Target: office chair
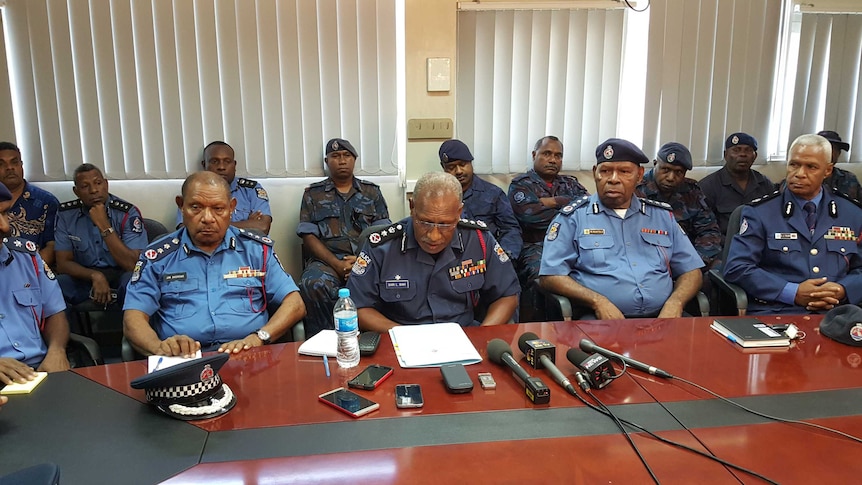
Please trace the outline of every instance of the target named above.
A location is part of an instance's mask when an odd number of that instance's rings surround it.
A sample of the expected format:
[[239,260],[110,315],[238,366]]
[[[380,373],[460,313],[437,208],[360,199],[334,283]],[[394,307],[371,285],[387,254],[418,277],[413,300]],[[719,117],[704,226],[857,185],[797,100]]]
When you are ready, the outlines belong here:
[[710,297],[715,304],[717,313],[721,315],[737,315],[742,316],[746,314],[748,300],[746,292],[739,286],[725,281],[722,273],[723,265],[726,264],[729,248],[734,235],[739,231],[742,207],[741,205],[732,212],[728,222],[726,235],[721,255],[722,268],[713,268],[708,271],[708,276],[712,284],[712,293]]

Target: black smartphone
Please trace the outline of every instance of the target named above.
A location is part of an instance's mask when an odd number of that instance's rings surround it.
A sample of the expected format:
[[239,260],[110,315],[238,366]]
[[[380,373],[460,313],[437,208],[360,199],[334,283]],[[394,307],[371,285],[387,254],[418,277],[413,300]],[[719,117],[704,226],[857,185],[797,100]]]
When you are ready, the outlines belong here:
[[396,387],[395,398],[396,396],[396,406],[399,408],[418,408],[423,407],[424,401],[420,384],[398,384]]
[[348,382],[349,387],[367,390],[373,390],[383,381],[393,374],[393,370],[391,367],[373,364],[365,368],[363,371]]
[[462,364],[448,364],[440,367],[442,376],[447,390],[452,393],[466,393],[472,391],[474,386],[473,383]]
[[319,396],[319,400],[355,418],[360,417],[373,411],[379,409],[379,404],[374,402],[351,391],[342,387],[327,392]]
[[372,331],[361,332],[358,339],[360,355],[365,356],[373,355],[377,350],[380,340],[380,334]]

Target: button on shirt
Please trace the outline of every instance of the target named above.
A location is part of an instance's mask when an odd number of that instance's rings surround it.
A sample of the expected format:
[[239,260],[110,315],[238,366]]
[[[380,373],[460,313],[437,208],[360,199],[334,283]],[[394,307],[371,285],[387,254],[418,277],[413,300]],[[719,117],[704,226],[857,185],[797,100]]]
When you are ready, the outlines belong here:
[[64,310],[65,304],[59,285],[47,272],[44,264],[34,246],[31,251],[26,251],[26,243],[30,241],[18,238],[9,238],[4,244],[0,244],[0,356],[15,359],[36,368],[46,356],[47,349],[40,331],[40,318],[46,318]]
[[[484,250],[476,229],[458,226],[450,244],[436,258],[421,249],[415,239],[412,224],[412,218],[408,217],[390,227],[391,233],[378,245],[366,244],[358,256],[348,281],[351,297],[359,308],[371,307],[398,324],[419,324],[456,322],[463,326],[480,325],[474,318],[474,296],[489,304],[503,297],[519,294],[520,287],[510,259],[489,232],[481,230],[485,245]],[[369,239],[373,241],[377,238],[373,233]]]
[[[98,228],[92,221],[88,213],[89,209],[82,204],[79,200],[63,203],[58,212],[55,236],[55,251],[71,251],[75,262],[87,268],[112,268],[118,266],[111,254]],[[106,207],[111,227],[129,249],[138,250],[145,248],[148,244],[147,235],[140,212],[135,206],[110,194]],[[120,210],[117,205],[129,205],[129,211]]]
[[471,185],[463,194],[463,207],[462,217],[471,220],[479,220],[484,222],[503,248],[509,253],[511,257],[517,259],[521,251],[523,244],[520,226],[514,215],[511,205],[505,193],[497,186],[474,175]]
[[[236,198],[237,202],[236,207],[231,216],[231,222],[246,221],[251,213],[258,211],[267,216],[272,216],[267,192],[257,181],[236,176],[230,184],[230,189],[231,197]],[[181,210],[177,209],[176,227],[183,223]]]
[[9,220],[12,231],[12,236],[21,237],[35,242],[40,249],[45,247],[47,243],[54,241],[55,233],[55,222],[59,204],[58,199],[52,194],[25,181],[24,191],[9,211]]
[[623,219],[600,202],[595,193],[575,209],[568,205],[552,222],[545,240],[540,275],[568,275],[585,287],[605,296],[626,316],[649,315],[658,313],[673,290],[673,279],[689,271],[703,267],[703,262],[687,237],[679,227],[670,211],[645,203],[634,197]]
[[230,226],[222,242],[211,256],[194,247],[185,228],[174,232],[151,245],[141,255],[127,289],[124,310],[138,310],[150,316],[150,323],[161,340],[176,335],[186,335],[201,342],[204,347],[244,338],[265,325],[268,320],[267,303],[281,303],[291,292],[299,291],[292,278],[284,271],[271,247],[271,240],[252,235],[240,229]]

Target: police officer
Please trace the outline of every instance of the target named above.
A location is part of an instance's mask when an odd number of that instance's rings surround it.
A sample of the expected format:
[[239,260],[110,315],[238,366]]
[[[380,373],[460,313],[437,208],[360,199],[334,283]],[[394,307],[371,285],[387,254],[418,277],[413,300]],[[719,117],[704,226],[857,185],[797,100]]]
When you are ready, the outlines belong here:
[[[190,355],[199,349],[235,353],[269,343],[279,338],[306,313],[293,279],[284,271],[273,250],[271,239],[246,230],[232,227],[230,219],[237,202],[230,196],[230,187],[224,179],[210,172],[197,172],[187,178],[176,201],[183,214],[184,227],[153,243],[141,256],[135,267],[124,309],[124,333],[131,344],[144,355]],[[269,305],[279,305],[270,318],[267,311]]]
[[19,147],[10,142],[0,142],[0,182],[7,187],[12,194],[14,202],[9,212],[10,223],[13,236],[20,237],[33,241],[38,247],[43,260],[50,266],[54,264],[54,253],[55,223],[59,202],[57,198],[49,192],[37,187],[24,179],[23,166]]
[[457,178],[462,187],[464,207],[462,217],[469,220],[482,221],[513,260],[517,260],[523,245],[519,223],[515,218],[510,203],[502,189],[474,175],[472,161],[474,159],[468,147],[461,140],[453,139],[443,142],[438,152],[441,165],[444,171],[451,174]]
[[516,218],[521,226],[524,245],[516,265],[518,275],[524,294],[520,313],[522,321],[535,321],[544,320],[544,299],[532,289],[532,285],[539,275],[544,237],[549,225],[560,209],[575,199],[588,193],[585,187],[579,183],[576,177],[558,173],[562,170],[563,144],[556,136],[544,136],[537,141],[532,152],[533,168],[525,173],[515,177],[509,185],[508,196]]
[[862,226],[862,209],[841,193],[823,189],[823,183],[832,171],[830,142],[819,135],[802,135],[794,141],[789,152],[785,188],[743,207],[738,233],[733,236],[724,270],[725,280],[739,285],[749,294],[748,313],[786,313],[823,312],[842,302],[857,304],[862,302],[862,260],[859,243]]
[[596,148],[596,164],[593,169],[598,194],[579,199],[562,209],[549,228],[542,260],[540,284],[547,290],[574,300],[590,309],[598,319],[615,319],[646,316],[679,317],[686,302],[694,296],[701,286],[703,262],[686,236],[676,222],[667,204],[634,197],[635,187],[645,171],[641,165],[650,162],[641,150],[628,141],[611,137]]
[[722,249],[722,237],[715,216],[707,205],[703,194],[696,180],[685,177],[687,171],[692,169],[692,158],[689,149],[678,142],[671,142],[663,145],[659,150],[652,169],[645,173],[643,180],[637,185],[636,194],[641,197],[669,204],[677,221],[686,233],[708,269],[720,262],[719,256]]
[[[257,181],[245,178],[236,178],[236,171],[237,164],[233,148],[224,141],[213,141],[204,148],[203,157],[201,164],[204,169],[222,176],[228,183],[231,189],[231,196],[237,200],[237,206],[231,217],[231,225],[248,230],[256,231],[261,235],[268,235],[271,227],[272,217],[267,191]],[[182,223],[182,213],[178,210],[176,220],[178,229]]]
[[64,312],[65,306],[60,289],[50,269],[40,257],[35,242],[11,236],[8,214],[14,198],[5,185],[0,184],[0,236],[4,238],[0,248],[0,321],[0,382],[7,384],[31,380],[36,377],[35,370],[51,372],[69,369],[65,348],[69,337],[69,328]]
[[[360,328],[381,332],[400,324],[418,324],[456,322],[463,326],[504,324],[511,320],[517,308],[519,287],[510,258],[483,225],[460,219],[463,207],[460,183],[450,173],[427,173],[417,181],[410,204],[411,216],[379,232],[372,233],[357,258],[348,281],[348,287],[357,306]],[[474,308],[481,303],[487,304],[487,313],[480,323],[474,317]]]
[[754,137],[746,133],[738,132],[730,135],[725,142],[724,158],[725,162],[723,167],[703,178],[699,183],[705,197],[708,206],[717,218],[722,237],[726,235],[728,222],[731,214],[736,207],[760,197],[770,194],[775,190],[774,184],[765,176],[751,168],[757,157],[758,144]]
[[305,251],[310,255],[300,279],[300,289],[309,314],[304,321],[306,335],[310,337],[321,330],[334,328],[332,313],[337,297],[337,290],[344,285],[356,260],[361,232],[372,225],[391,223],[387,205],[379,187],[375,184],[355,177],[354,168],[358,153],[349,141],[335,137],[325,144],[325,161],[329,174],[328,178],[307,187],[302,197],[297,235],[302,238]]
[[141,250],[146,247],[148,241],[140,211],[132,204],[109,193],[108,182],[96,166],[86,163],[75,168],[73,192],[79,199],[61,204],[58,212],[55,236],[56,241],[55,248],[59,285],[68,304],[78,304],[90,298],[98,304],[107,306],[113,302],[112,289],[116,290],[117,302],[122,305],[126,286]]
[[859,200],[862,195],[862,188],[855,174],[846,170],[840,169],[836,164],[841,155],[841,151],[850,151],[850,144],[842,140],[840,135],[834,131],[821,131],[816,134],[824,137],[830,142],[832,149],[832,153],[831,162],[833,167],[832,174],[828,177],[824,183],[828,188],[836,190],[847,195],[852,199]]

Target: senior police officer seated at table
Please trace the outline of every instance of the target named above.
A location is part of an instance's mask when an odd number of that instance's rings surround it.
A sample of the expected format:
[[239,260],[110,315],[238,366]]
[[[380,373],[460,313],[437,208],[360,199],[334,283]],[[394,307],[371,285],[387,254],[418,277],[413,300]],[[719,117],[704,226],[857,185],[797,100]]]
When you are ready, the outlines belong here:
[[[425,174],[417,181],[410,204],[411,216],[378,233],[371,233],[355,263],[347,285],[357,306],[360,328],[381,332],[400,324],[418,324],[456,322],[463,326],[504,324],[511,320],[518,306],[519,284],[509,256],[483,225],[477,222],[461,220],[462,204],[461,184],[451,174],[437,172]],[[488,306],[482,323],[474,319],[474,308],[481,303]]]
[[727,281],[740,285],[749,294],[748,313],[788,313],[823,312],[843,302],[854,304],[862,303],[862,261],[859,244],[862,227],[862,209],[841,192],[824,190],[823,182],[832,173],[830,142],[822,136],[809,134],[798,137],[789,150],[784,188],[743,207],[738,232],[733,237],[723,271]]
[[611,137],[596,148],[596,165],[592,168],[598,192],[590,197],[583,197],[564,207],[548,229],[540,273],[540,283],[544,289],[569,298],[591,310],[593,314],[581,318],[615,319],[652,316],[681,317],[683,307],[699,290],[702,279],[700,269],[704,264],[687,237],[675,220],[668,204],[634,197],[635,187],[645,171],[641,165],[650,162],[645,154],[629,141]]
[[[283,269],[274,252],[269,238],[229,225],[237,201],[230,196],[230,187],[224,179],[211,172],[198,172],[187,177],[176,201],[183,214],[184,227],[155,241],[142,253],[130,282],[124,310],[124,333],[131,344],[144,355],[190,355],[198,349],[235,353],[269,343],[277,339],[305,315],[305,308],[294,281]],[[268,304],[279,304],[278,308],[270,318],[267,312]]]
[[24,382],[36,378],[35,370],[50,372],[70,369],[65,350],[69,335],[69,327],[64,313],[65,305],[60,289],[49,267],[41,258],[36,243],[25,239],[11,236],[11,227],[8,214],[13,202],[11,193],[5,185],[0,184],[0,235],[3,239],[0,249],[0,383]]

